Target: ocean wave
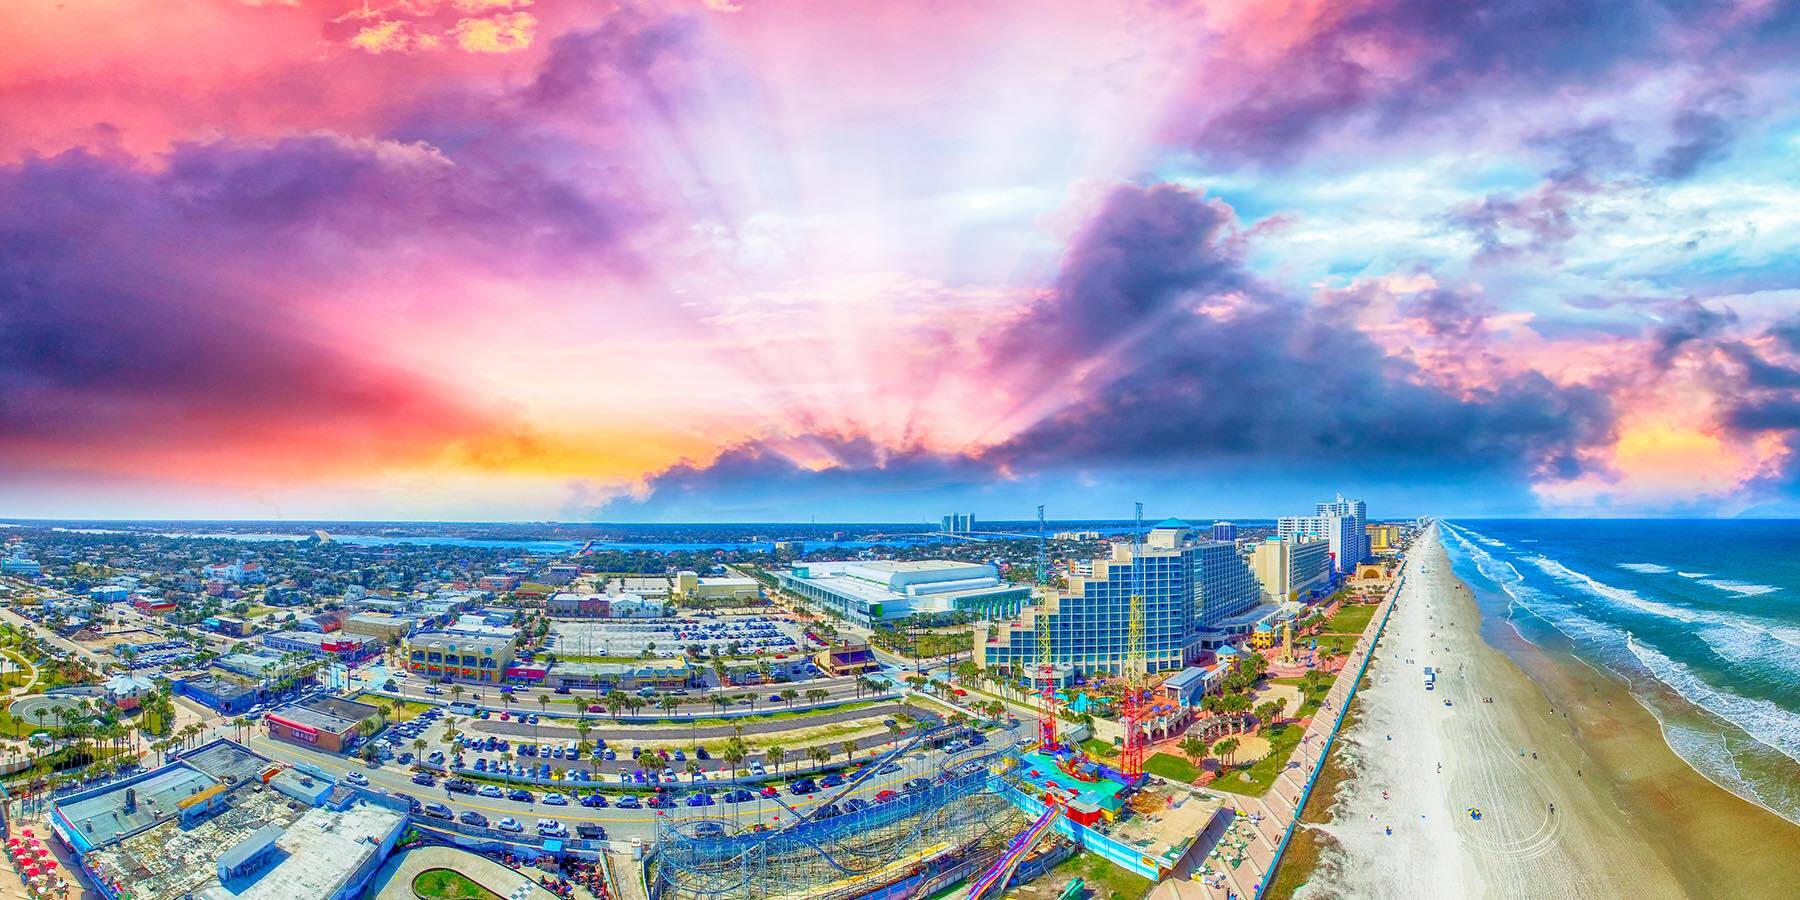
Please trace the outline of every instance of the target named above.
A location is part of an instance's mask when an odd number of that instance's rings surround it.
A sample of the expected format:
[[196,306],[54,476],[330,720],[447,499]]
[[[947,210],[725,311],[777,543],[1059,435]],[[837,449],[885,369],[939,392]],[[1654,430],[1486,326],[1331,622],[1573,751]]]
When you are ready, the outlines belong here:
[[1711,577],[1710,573],[1697,572],[1677,571],[1677,574],[1684,578],[1695,579],[1699,579]]
[[1664,565],[1652,563],[1619,563],[1616,567],[1644,574],[1666,574],[1672,572],[1672,568]]
[[1691,704],[1729,722],[1759,742],[1800,763],[1800,716],[1769,701],[1746,697],[1716,688],[1706,682],[1685,665],[1634,639],[1629,639],[1626,646],[1650,674]]
[[1584,573],[1569,568],[1557,560],[1542,556],[1535,556],[1528,560],[1554,578],[1584,589],[1592,595],[1641,612],[1691,623],[1716,619],[1715,624],[1727,624],[1726,620],[1709,613],[1685,609],[1645,598],[1634,591],[1605,584]]
[[1775,624],[1744,615],[1685,608],[1645,598],[1635,591],[1606,584],[1546,557],[1530,557],[1531,562],[1553,577],[1621,607],[1690,624],[1702,624],[1732,627],[1765,634],[1793,648],[1800,648],[1800,628],[1782,624]]
[[1703,578],[1699,583],[1724,591],[1741,596],[1758,596],[1778,591],[1778,587],[1750,582],[1739,581],[1727,579]]
[[1762,629],[1735,625],[1716,625],[1703,628],[1697,632],[1702,641],[1721,658],[1761,674],[1773,671],[1783,673],[1789,682],[1800,681],[1800,655],[1794,654],[1794,648]]

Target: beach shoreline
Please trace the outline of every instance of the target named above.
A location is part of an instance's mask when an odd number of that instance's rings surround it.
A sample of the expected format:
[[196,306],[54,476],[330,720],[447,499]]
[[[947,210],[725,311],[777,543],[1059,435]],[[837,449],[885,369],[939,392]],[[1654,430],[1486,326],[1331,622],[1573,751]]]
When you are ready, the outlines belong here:
[[[1667,854],[1616,799],[1609,754],[1591,754],[1578,737],[1581,727],[1512,657],[1483,640],[1476,597],[1455,575],[1434,529],[1412,548],[1409,575],[1371,665],[1357,723],[1343,734],[1344,763],[1353,773],[1337,794],[1329,823],[1318,827],[1332,838],[1312,878],[1296,897],[1676,897],[1701,895],[1673,869]],[[1425,666],[1437,673],[1433,689],[1425,689]]]

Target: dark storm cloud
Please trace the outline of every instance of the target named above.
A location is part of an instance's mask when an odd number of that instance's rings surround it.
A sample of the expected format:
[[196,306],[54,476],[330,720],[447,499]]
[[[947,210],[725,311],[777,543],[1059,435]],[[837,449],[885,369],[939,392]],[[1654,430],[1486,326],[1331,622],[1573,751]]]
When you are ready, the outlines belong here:
[[[1503,95],[1520,89],[1540,93],[1574,80],[1591,78],[1657,47],[1660,25],[1705,16],[1708,4],[1620,3],[1595,0],[1506,0],[1484,3],[1442,2],[1438,0],[1396,0],[1365,4],[1330,17],[1322,27],[1275,63],[1270,77],[1259,80],[1255,92],[1197,127],[1189,142],[1203,155],[1220,161],[1281,161],[1303,154],[1321,132],[1358,116],[1369,115],[1387,127],[1450,110],[1471,94]],[[1369,60],[1412,60],[1398,72],[1370,67]]]
[[[684,463],[652,477],[630,510],[665,508],[682,499],[817,488],[898,490],[1098,468],[1169,471],[1280,466],[1295,471],[1341,472],[1403,466],[1411,473],[1493,478],[1514,486],[1537,474],[1569,478],[1582,472],[1576,450],[1606,440],[1613,424],[1610,403],[1596,390],[1558,386],[1533,372],[1458,396],[1433,386],[1406,362],[1391,358],[1354,327],[1349,309],[1312,303],[1262,286],[1242,267],[1230,208],[1179,187],[1121,187],[1070,250],[1052,289],[994,341],[987,366],[996,382],[1016,384],[1021,397],[1040,396],[1057,373],[1091,372],[1063,391],[1061,408],[1002,444],[967,457],[911,452],[874,460],[869,451],[841,454],[842,464],[814,473],[757,443],[734,449],[709,466]],[[1412,301],[1406,313],[1425,319],[1434,332],[1474,345],[1481,339],[1487,307],[1481,299],[1440,290]]]
[[1736,322],[1736,314],[1729,310],[1713,310],[1692,299],[1686,299],[1675,304],[1665,316],[1664,320],[1652,330],[1651,336],[1656,348],[1654,360],[1659,368],[1666,368],[1683,348],[1692,342],[1714,338]]
[[[1521,376],[1464,398],[1418,383],[1407,364],[1391,359],[1352,325],[1344,311],[1286,295],[1258,284],[1240,266],[1231,243],[1215,225],[1201,244],[1175,241],[1140,248],[1139,264],[1152,270],[1200,273],[1193,281],[1141,280],[1109,266],[1110,255],[1073,252],[1056,290],[1016,331],[1058,330],[1064,321],[1086,322],[1082,309],[1097,298],[1104,309],[1158,312],[1167,306],[1148,295],[1176,295],[1195,300],[1157,319],[1155,329],[1133,330],[1130,323],[1112,323],[1111,332],[1138,335],[1114,355],[1115,365],[1055,415],[983,456],[986,462],[1024,468],[1107,462],[1181,462],[1217,458],[1288,461],[1298,466],[1399,463],[1442,468],[1468,466],[1520,476],[1541,469],[1565,470],[1577,449],[1606,436],[1612,419],[1606,399],[1591,390],[1557,387],[1538,375]],[[1485,311],[1482,300],[1441,291],[1413,300],[1408,310],[1448,336],[1467,340],[1478,336]],[[1179,219],[1178,206],[1206,222],[1220,207],[1192,193],[1167,186],[1155,189],[1165,219]],[[1142,189],[1124,188],[1108,210],[1135,209]],[[1232,297],[1216,310],[1203,301],[1227,290]],[[1053,367],[1071,359],[1036,360]]]
[[1675,140],[1652,164],[1652,173],[1662,180],[1677,181],[1690,177],[1703,166],[1724,156],[1738,132],[1742,95],[1735,90],[1721,89],[1709,93],[1680,110],[1670,124]]

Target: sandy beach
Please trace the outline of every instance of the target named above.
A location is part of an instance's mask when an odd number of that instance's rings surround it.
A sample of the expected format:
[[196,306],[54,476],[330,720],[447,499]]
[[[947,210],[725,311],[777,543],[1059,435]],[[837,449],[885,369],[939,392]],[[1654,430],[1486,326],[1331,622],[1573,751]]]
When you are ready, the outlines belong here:
[[[1327,832],[1334,842],[1300,897],[1440,898],[1445,897],[1597,898],[1630,896],[1639,900],[1690,895],[1665,858],[1618,803],[1609,778],[1575,738],[1576,725],[1509,657],[1482,641],[1475,599],[1454,575],[1434,531],[1413,547],[1409,574],[1369,670],[1369,685],[1359,698],[1361,717],[1343,736],[1345,761],[1355,775],[1340,791]],[[1426,690],[1426,665],[1438,673],[1434,690]]]

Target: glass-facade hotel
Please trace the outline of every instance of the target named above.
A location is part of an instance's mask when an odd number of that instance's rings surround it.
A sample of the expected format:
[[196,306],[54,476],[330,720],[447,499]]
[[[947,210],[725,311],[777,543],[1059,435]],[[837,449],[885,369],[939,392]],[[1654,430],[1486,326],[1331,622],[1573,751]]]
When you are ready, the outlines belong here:
[[1037,605],[1022,612],[1017,622],[979,622],[976,626],[976,662],[986,667],[1009,666],[1019,671],[1037,665],[1037,631],[1040,621],[1047,620],[1053,634],[1053,657],[1061,678],[1077,673],[1121,673],[1125,662],[1132,594],[1140,590],[1144,599],[1144,637],[1146,662],[1149,672],[1178,670],[1199,656],[1201,629],[1255,607],[1260,598],[1260,583],[1231,543],[1189,539],[1189,526],[1177,519],[1157,524],[1135,558],[1130,544],[1115,544],[1113,558],[1095,561],[1092,577],[1074,577],[1067,591],[1042,597]]

